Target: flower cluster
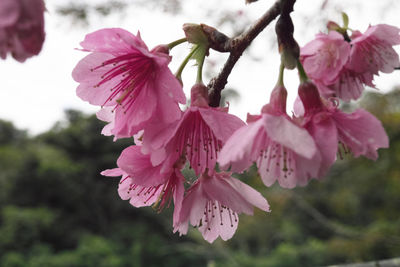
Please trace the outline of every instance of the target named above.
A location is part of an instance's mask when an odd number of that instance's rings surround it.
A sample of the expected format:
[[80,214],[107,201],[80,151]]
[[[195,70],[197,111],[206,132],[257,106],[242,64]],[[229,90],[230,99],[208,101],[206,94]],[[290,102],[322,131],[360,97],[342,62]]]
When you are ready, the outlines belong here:
[[2,0],[0,3],[0,57],[4,60],[9,52],[18,61],[23,62],[28,58],[38,54],[41,50],[45,38],[44,25],[44,12],[45,8],[43,0]]
[[[160,210],[174,202],[173,229],[181,234],[187,233],[189,223],[197,227],[207,241],[212,242],[219,236],[225,240],[232,237],[238,225],[238,213],[252,214],[254,206],[266,211],[270,210],[267,201],[255,190],[231,176],[229,172],[218,172],[214,169],[221,149],[233,132],[245,125],[240,119],[228,113],[228,108],[213,108],[208,105],[208,90],[200,81],[191,88],[191,104],[183,112],[178,105],[186,103],[181,83],[171,72],[168,65],[171,60],[168,45],[161,45],[149,51],[139,34],[134,35],[124,30],[115,28],[100,30],[87,35],[81,44],[82,50],[92,52],[80,61],[73,71],[73,78],[80,84],[77,90],[78,96],[92,104],[103,107],[98,113],[98,118],[109,123],[103,128],[103,134],[113,135],[115,139],[135,136],[135,145],[125,149],[117,161],[118,168],[105,171],[101,174],[108,176],[122,176],[118,191],[122,199],[129,200],[134,207],[153,206]],[[186,181],[181,172],[187,162],[198,178],[194,182]],[[185,183],[191,184],[185,191]]]
[[320,94],[326,98],[333,96],[337,97],[345,101],[356,100],[361,96],[365,85],[375,87],[373,83],[373,76],[380,72],[389,73],[393,72],[395,68],[400,66],[399,57],[392,46],[400,44],[400,29],[396,27],[384,24],[379,24],[368,28],[364,34],[355,30],[349,38],[346,33],[342,34],[343,29],[337,28],[340,32],[333,30],[327,34],[321,33],[317,35],[315,39],[304,46],[301,50],[301,60],[305,70],[314,83],[316,84]]
[[[269,187],[277,181],[281,187],[288,188],[306,185],[310,179],[323,177],[341,153],[351,153],[356,157],[362,155],[374,160],[378,158],[377,149],[388,147],[388,138],[379,120],[361,108],[349,114],[341,111],[336,96],[345,100],[358,98],[363,84],[372,85],[372,77],[380,71],[387,72],[393,71],[399,60],[392,47],[400,42],[399,29],[386,25],[372,26],[364,35],[354,31],[351,39],[347,40],[342,32],[332,31],[328,34],[319,34],[316,39],[301,49],[301,58],[296,58],[296,43],[293,38],[293,59],[301,77],[293,116],[287,114],[287,91],[282,80],[285,64],[281,64],[279,79],[271,94],[269,102],[261,108],[261,115],[248,115],[247,124],[228,112],[228,107],[210,107],[208,88],[203,84],[201,75],[204,58],[208,53],[208,40],[198,25],[188,24],[184,27],[186,38],[149,50],[139,34],[135,35],[119,28],[103,29],[87,35],[81,44],[82,50],[90,53],[77,64],[71,75],[78,82],[77,95],[84,100],[102,108],[97,114],[99,119],[108,122],[101,133],[119,138],[133,137],[135,144],[125,149],[117,160],[118,168],[102,171],[104,176],[122,176],[118,190],[120,197],[136,207],[152,206],[159,210],[174,205],[173,220],[173,231],[186,234],[190,224],[198,229],[207,241],[212,242],[219,237],[226,240],[232,237],[238,227],[239,213],[252,214],[254,206],[264,211],[270,211],[268,202],[261,194],[241,181],[231,176],[231,172],[243,172],[255,163],[263,183]],[[198,62],[198,79],[191,89],[190,105],[183,110],[178,105],[186,103],[181,76],[182,70],[191,58]],[[172,58],[169,54],[170,49],[185,41],[193,42],[193,48],[174,76],[168,66]],[[187,167],[193,170],[193,177],[183,177],[182,170]]]

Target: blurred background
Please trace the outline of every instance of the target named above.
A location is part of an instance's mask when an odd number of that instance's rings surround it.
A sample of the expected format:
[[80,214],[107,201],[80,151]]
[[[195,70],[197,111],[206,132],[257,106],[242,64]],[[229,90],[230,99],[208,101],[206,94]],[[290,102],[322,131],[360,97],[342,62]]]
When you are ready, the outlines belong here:
[[[363,158],[354,159],[349,155],[338,161],[324,179],[310,182],[307,187],[287,190],[274,186],[266,189],[253,168],[238,177],[258,190],[267,198],[273,210],[268,215],[257,210],[254,216],[241,216],[238,230],[232,239],[226,242],[219,240],[209,245],[196,229],[191,229],[186,237],[172,234],[172,211],[168,209],[159,214],[150,207],[137,209],[120,199],[117,192],[119,178],[102,177],[99,173],[103,170],[115,167],[115,162],[122,150],[131,144],[131,140],[119,140],[113,143],[112,138],[99,135],[103,124],[92,115],[97,109],[75,97],[76,84],[70,74],[77,61],[86,54],[75,50],[86,33],[105,27],[122,27],[133,32],[140,30],[143,38],[152,47],[159,43],[166,43],[182,37],[181,25],[186,22],[205,23],[216,27],[231,36],[240,32],[272,5],[271,1],[261,0],[249,6],[238,0],[205,1],[155,0],[106,1],[98,0],[47,0],[46,27],[47,38],[41,54],[21,65],[10,58],[0,63],[2,76],[0,118],[0,266],[48,266],[52,267],[81,266],[273,266],[317,266],[361,262],[400,257],[400,71],[376,78],[377,90],[367,90],[362,99],[356,103],[346,104],[344,108],[350,110],[360,106],[370,111],[382,121],[390,139],[390,148],[379,151],[380,156],[376,163]],[[225,99],[230,101],[233,113],[244,119],[247,111],[258,114],[276,80],[279,64],[273,25],[264,31],[240,60],[230,78]],[[364,31],[369,24],[386,23],[400,27],[400,20],[396,12],[400,9],[400,1],[368,1],[308,0],[297,1],[293,15],[296,27],[295,36],[302,46],[319,31],[324,31],[324,26],[328,20],[340,21],[340,11],[346,11],[350,18],[350,27]],[[222,65],[226,56],[212,51],[206,67],[207,80],[215,75]],[[184,45],[173,52],[174,58],[171,68],[175,70],[189,49]],[[295,97],[297,78],[294,72],[286,75],[286,81],[292,101]],[[184,75],[185,92],[188,93],[195,74],[189,70]]]

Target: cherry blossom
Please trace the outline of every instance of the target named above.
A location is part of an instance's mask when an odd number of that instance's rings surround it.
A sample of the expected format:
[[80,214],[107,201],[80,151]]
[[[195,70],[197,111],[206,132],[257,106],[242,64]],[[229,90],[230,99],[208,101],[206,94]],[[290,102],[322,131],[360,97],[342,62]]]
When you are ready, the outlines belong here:
[[171,72],[168,67],[171,57],[165,53],[167,49],[163,46],[159,46],[150,51],[140,37],[139,32],[136,36],[122,29],[116,28],[99,30],[87,35],[81,45],[84,51],[92,52],[78,63],[72,74],[73,78],[80,83],[77,89],[77,95],[84,100],[94,105],[114,107],[111,111],[116,114],[108,116],[112,124],[107,131],[112,133],[116,138],[129,137],[141,130],[151,121],[170,123],[180,118],[181,114],[178,103],[184,104],[186,100],[180,83]]
[[229,173],[223,172],[221,173],[213,173],[212,175],[204,174],[190,187],[183,201],[181,210],[178,221],[174,226],[174,232],[178,231],[181,234],[186,234],[188,230],[188,223],[198,228],[205,240],[211,243],[220,236],[224,240],[230,239],[234,234],[238,225],[238,214],[243,213],[253,215],[253,206],[257,207],[262,210],[269,212],[269,205],[266,199],[258,192],[249,186],[243,183],[239,180],[231,177]]
[[286,98],[287,94],[286,89],[282,86],[278,86],[272,91],[270,103],[264,106],[262,115],[256,116],[248,116],[248,125],[244,126],[235,132],[226,143],[222,150],[218,161],[223,169],[231,166],[231,170],[237,172],[241,172],[250,167],[253,162],[257,163],[258,170],[265,185],[270,186],[277,180],[282,187],[293,188],[298,184],[305,185],[310,178],[316,177],[318,169],[318,161],[317,149],[314,141],[307,131],[294,123],[286,114]]
[[28,58],[40,53],[45,38],[44,25],[44,14],[45,8],[43,0],[2,0],[0,3],[0,57],[4,60],[9,52],[15,60],[23,62]]
[[161,125],[154,125],[147,128],[144,134],[144,147],[147,142],[147,151],[151,151],[153,165],[158,165],[163,161],[167,168],[181,156],[185,156],[198,176],[207,169],[211,172],[213,171],[219,152],[226,141],[232,134],[236,130],[245,124],[237,117],[227,113],[227,109],[221,108],[212,108],[208,106],[206,99],[206,89],[204,85],[193,87],[192,91],[191,106],[185,110],[180,120],[168,127]]
[[[314,139],[319,149],[322,160],[320,170],[320,175],[323,175],[335,161],[338,149],[343,149],[345,153],[350,152],[356,157],[363,155],[369,158],[376,160],[378,156],[377,149],[388,147],[388,138],[386,133],[378,119],[368,112],[362,109],[358,109],[354,112],[350,113],[345,113],[338,109],[336,101],[323,101],[319,96],[318,90],[312,82],[308,81],[301,84],[299,88],[299,96],[304,106],[304,116],[302,124],[309,132]],[[340,142],[341,147],[337,146]]]

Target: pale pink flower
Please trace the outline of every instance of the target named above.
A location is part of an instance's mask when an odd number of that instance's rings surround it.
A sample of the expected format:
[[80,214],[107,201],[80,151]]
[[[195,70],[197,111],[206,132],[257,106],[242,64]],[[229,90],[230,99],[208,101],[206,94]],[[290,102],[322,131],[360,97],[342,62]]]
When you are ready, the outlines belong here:
[[201,174],[207,169],[211,173],[214,169],[218,154],[222,146],[235,130],[236,130],[245,124],[237,117],[227,113],[227,109],[209,107],[204,96],[208,92],[200,90],[196,85],[192,91],[191,106],[185,110],[180,120],[173,124],[167,127],[163,125],[153,125],[145,130],[144,135],[144,146],[147,145],[146,149],[146,153],[151,153],[153,166],[162,163],[168,167],[181,156],[186,157],[197,175]]
[[224,240],[230,239],[236,231],[238,224],[238,214],[243,213],[253,215],[253,206],[257,207],[262,210],[269,212],[269,205],[266,199],[258,192],[249,186],[243,183],[239,180],[231,177],[229,173],[221,172],[223,173],[214,173],[211,175],[203,174],[189,189],[183,201],[179,219],[174,226],[174,232],[178,231],[181,234],[186,234],[188,230],[188,223],[196,227],[202,234],[204,239],[211,243],[219,236]]
[[400,44],[400,28],[385,24],[379,24],[374,26],[370,26],[364,34],[357,34],[355,38],[351,42],[351,52],[349,61],[346,67],[359,73],[369,73],[377,75],[379,71],[386,73],[390,73],[394,71],[395,68],[400,66],[399,56],[393,48],[392,46]]
[[[352,113],[348,114],[341,111],[337,108],[337,102],[323,102],[319,96],[318,90],[312,82],[305,82],[300,85],[299,90],[299,96],[304,106],[303,128],[306,128],[317,144],[322,160],[319,172],[321,176],[325,174],[330,167],[336,160],[336,153],[341,152],[339,149],[343,149],[345,153],[352,152],[355,157],[362,155],[372,159],[377,159],[377,148],[388,148],[388,138],[380,122],[371,114],[364,110],[359,109]],[[339,142],[343,147],[338,147]]]
[[44,14],[45,8],[43,0],[0,0],[0,57],[5,59],[9,52],[18,61],[23,62],[28,58],[38,54],[41,50],[45,38],[44,25]]
[[153,121],[165,123],[170,123],[180,118],[181,114],[178,103],[185,103],[186,99],[180,83],[171,72],[168,67],[171,57],[164,52],[169,51],[163,46],[158,46],[150,52],[138,33],[137,37],[123,29],[115,28],[103,29],[87,35],[81,45],[84,51],[92,52],[78,63],[72,74],[74,79],[81,84],[77,87],[77,95],[86,101],[94,105],[113,107],[114,116],[108,115],[112,125],[107,131],[118,137],[129,137],[141,130],[149,123]]
[[292,188],[298,185],[305,185],[310,178],[317,176],[318,166],[318,161],[317,148],[313,139],[306,130],[295,124],[286,114],[286,99],[287,93],[285,87],[279,86],[272,91],[270,103],[263,108],[263,113],[259,116],[248,116],[248,125],[244,126],[236,131],[226,143],[221,151],[218,161],[221,167],[226,169],[231,165],[231,171],[238,172],[242,172],[252,165],[253,161],[257,163],[258,171],[265,185],[270,187],[277,179],[281,187]]
[[350,52],[350,44],[344,40],[343,36],[339,32],[332,31],[327,34],[322,34],[324,33],[317,34],[315,39],[304,46],[301,50],[301,60],[304,68],[307,74],[311,79],[320,81],[324,84],[329,84],[335,80],[341,70],[348,60]]

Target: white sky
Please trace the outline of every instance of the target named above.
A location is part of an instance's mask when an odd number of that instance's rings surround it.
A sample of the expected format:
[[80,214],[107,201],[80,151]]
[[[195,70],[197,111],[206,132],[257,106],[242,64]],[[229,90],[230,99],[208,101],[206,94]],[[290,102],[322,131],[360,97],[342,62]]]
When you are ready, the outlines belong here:
[[[75,94],[76,83],[71,79],[71,70],[86,53],[75,50],[86,34],[95,30],[107,27],[122,27],[134,33],[140,29],[143,38],[150,48],[159,43],[167,43],[184,36],[181,27],[184,22],[205,23],[214,26],[220,14],[226,10],[234,12],[243,11],[244,17],[257,18],[271,5],[272,0],[262,0],[252,5],[244,5],[244,0],[224,0],[204,1],[188,0],[184,1],[184,13],[174,16],[155,10],[149,11],[142,8],[133,6],[125,10],[122,14],[118,13],[105,17],[90,16],[90,23],[87,27],[71,25],[69,18],[61,17],[55,12],[56,4],[70,2],[68,0],[46,1],[49,12],[46,15],[46,41],[40,55],[27,60],[23,65],[9,58],[0,62],[0,70],[2,82],[0,88],[0,98],[2,102],[0,109],[0,118],[12,121],[18,128],[28,129],[31,134],[36,134],[47,130],[57,121],[63,118],[64,110],[71,108],[82,110],[88,113],[93,113],[99,109],[79,99]],[[321,0],[298,0],[293,15],[295,26],[295,36],[300,45],[304,45],[319,31],[324,29],[324,18],[340,22],[341,17],[340,12],[344,11],[350,16],[350,28],[364,31],[369,24],[386,23],[400,27],[400,0],[393,1],[392,6],[385,6],[391,1],[357,0],[350,1],[336,0],[329,0],[328,9],[320,11]],[[240,101],[231,103],[231,112],[244,119],[247,113],[258,113],[269,97],[269,93],[275,84],[279,62],[279,56],[275,49],[271,50],[275,36],[273,24],[254,41],[250,54],[246,54],[242,57],[229,78],[228,86],[237,89],[241,96]],[[377,87],[386,90],[400,84],[400,71],[388,75],[383,74],[375,80]],[[293,71],[285,76],[285,83],[289,90],[290,102],[295,97],[297,84],[297,73]],[[181,60],[182,56],[188,52],[186,44],[176,50],[171,68],[174,73]],[[185,91],[188,95],[191,86],[195,79],[193,72],[185,72],[184,80]],[[221,65],[221,60],[227,56],[212,52],[209,59],[217,62],[216,71]],[[205,15],[215,3],[219,3],[211,17]],[[226,26],[220,29],[229,35],[234,31]],[[337,5],[346,6],[344,9],[339,7],[333,8]],[[105,1],[89,0],[95,3]],[[256,55],[261,60],[254,60]],[[400,51],[398,46],[395,50]]]

